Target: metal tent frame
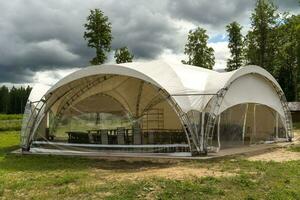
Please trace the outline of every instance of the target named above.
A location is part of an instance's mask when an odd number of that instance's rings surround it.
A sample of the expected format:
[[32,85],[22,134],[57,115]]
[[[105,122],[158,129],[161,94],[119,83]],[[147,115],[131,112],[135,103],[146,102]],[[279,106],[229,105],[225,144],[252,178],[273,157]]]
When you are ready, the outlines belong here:
[[[169,94],[164,88],[158,88],[157,94],[140,114],[133,116],[134,120],[138,120],[141,116],[155,105],[163,101],[167,101],[179,118],[183,127],[187,140],[190,151],[193,155],[204,155],[211,151],[219,151],[221,147],[220,140],[220,115],[219,110],[226,93],[230,89],[230,85],[235,81],[231,81],[226,87],[221,89],[215,94]],[[37,130],[51,108],[57,101],[63,99],[58,111],[52,125],[54,132],[57,124],[66,110],[70,107],[75,100],[81,95],[97,85],[102,83],[118,75],[119,74],[108,75],[100,76],[95,79],[90,79],[87,77],[82,79],[85,80],[85,84],[75,84],[70,87],[68,91],[57,96],[53,96],[53,92],[43,97],[39,101],[33,102],[28,101],[26,107],[22,124],[21,145],[23,151],[29,151],[32,143],[37,133]],[[212,97],[206,107],[206,112],[193,111],[190,116],[189,114],[184,112],[174,99],[175,96],[191,96],[194,95],[211,95]],[[284,93],[273,82],[266,78],[265,79],[272,84],[278,95],[284,111],[285,117],[286,138],[289,142],[293,137],[291,116]],[[138,102],[136,106],[136,110],[139,110],[139,100],[142,94],[143,84],[149,83],[142,79],[137,96]],[[213,146],[212,141],[215,128],[217,129],[218,146]],[[201,116],[201,122],[195,124],[193,121],[196,115]],[[204,122],[205,112],[208,114],[207,122]],[[64,99],[67,94],[69,97]],[[51,102],[48,101],[51,97]]]

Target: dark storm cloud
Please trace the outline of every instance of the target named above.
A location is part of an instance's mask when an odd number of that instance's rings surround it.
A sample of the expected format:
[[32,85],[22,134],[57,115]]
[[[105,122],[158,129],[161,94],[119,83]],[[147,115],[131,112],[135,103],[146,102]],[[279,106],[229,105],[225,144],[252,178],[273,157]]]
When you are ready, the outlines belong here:
[[[88,48],[83,38],[84,24],[90,9],[99,8],[108,16],[111,23],[113,36],[112,50],[126,45],[134,54],[136,59],[156,59],[165,49],[175,53],[182,52],[186,33],[179,29],[177,22],[190,22],[196,25],[205,24],[211,29],[223,31],[225,24],[233,20],[244,22],[248,20],[250,12],[253,8],[254,1],[244,0],[213,0],[209,1],[199,0],[181,1],[177,0],[155,0],[149,1],[127,0],[118,1],[114,0],[56,0],[45,0],[41,1],[35,0],[9,0],[1,2],[0,7],[1,11],[0,16],[0,82],[12,82],[17,83],[30,82],[35,72],[46,70],[64,69],[88,65],[88,61],[94,56],[94,51]],[[291,0],[285,1],[278,1],[280,5],[289,8],[294,7],[295,3]]]
[[169,10],[173,17],[187,20],[192,21],[197,24],[201,24],[213,26],[215,28],[221,27],[224,28],[224,25],[231,22],[240,20],[244,21],[249,15],[250,9],[254,6],[254,1],[244,0],[209,0],[211,1],[203,0],[194,0],[186,1],[174,0],[169,3]]
[[[136,58],[144,58],[153,59],[160,55],[164,49],[172,49],[176,50],[177,46],[176,39],[176,28],[171,26],[166,20],[161,20],[165,17],[159,15],[153,16],[153,13],[147,13],[140,10],[139,13],[135,13],[136,19],[131,18],[128,22],[126,19],[113,23],[117,26],[114,26],[113,33],[114,39],[112,45],[113,49],[123,46],[128,46],[133,52]],[[121,25],[125,23],[127,23],[126,28]]]
[[[86,43],[83,38],[83,34],[84,30],[83,26],[90,9],[98,8],[102,10],[112,24],[113,40],[112,45],[112,49],[127,46],[133,51],[135,58],[152,59],[156,58],[165,49],[177,49],[176,42],[176,29],[168,20],[167,15],[161,15],[160,8],[161,4],[131,1],[32,1],[20,1],[16,0],[6,2],[1,4],[0,25],[0,44],[2,48],[0,50],[0,82],[21,82],[28,81],[36,71],[55,69],[61,69],[88,65],[88,60],[93,57],[94,53],[92,49],[87,48]],[[169,34],[173,33],[173,39]]]
[[118,1],[118,7],[115,1],[109,1],[107,4],[103,5],[103,9],[112,20],[112,27],[113,37],[112,48],[115,49],[124,46],[128,46],[135,56],[135,58],[140,58],[153,59],[160,55],[164,49],[171,49],[176,50],[178,47],[178,43],[176,42],[177,28],[172,25],[168,16],[165,12],[165,4],[158,1]]
[[1,72],[0,77],[0,82],[29,82],[36,71],[51,69],[59,69],[72,66],[81,65],[88,60],[85,55],[89,53],[89,49],[87,49],[85,44],[82,40],[82,33],[80,33],[83,20],[67,11],[67,6],[63,2],[64,10],[58,5],[52,4],[42,1],[10,1],[1,3],[0,26],[0,59],[0,67]]
[[[172,16],[176,18],[191,21],[198,25],[207,25],[213,29],[218,30],[224,29],[225,25],[233,21],[237,21],[242,24],[249,23],[249,18],[254,8],[256,0],[193,0],[185,1],[177,0],[173,0],[169,2],[168,10]],[[274,3],[278,8],[280,12],[289,11],[287,12],[295,13],[299,12],[300,9],[298,0],[273,0]]]
[[284,11],[288,12],[297,13],[297,12],[299,13],[300,4],[299,0],[274,0],[274,4],[278,6],[278,8],[280,11]]

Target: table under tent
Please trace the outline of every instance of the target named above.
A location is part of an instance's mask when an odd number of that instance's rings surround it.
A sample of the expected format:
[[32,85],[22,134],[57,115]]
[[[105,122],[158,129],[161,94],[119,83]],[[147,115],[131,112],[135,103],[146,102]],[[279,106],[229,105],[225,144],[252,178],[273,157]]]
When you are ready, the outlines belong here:
[[277,82],[268,72],[257,66],[246,66],[232,72],[226,72],[222,73],[193,66],[167,63],[160,61],[140,63],[112,64],[88,67],[77,71],[65,77],[49,88],[43,85],[37,84],[33,89],[28,101],[24,115],[21,137],[22,151],[42,152],[54,150],[62,152],[68,150],[84,152],[95,152],[158,153],[175,153],[183,152],[187,155],[204,155],[211,151],[215,152],[227,148],[237,147],[262,143],[268,143],[282,141],[290,141],[293,136],[291,118],[283,92]]

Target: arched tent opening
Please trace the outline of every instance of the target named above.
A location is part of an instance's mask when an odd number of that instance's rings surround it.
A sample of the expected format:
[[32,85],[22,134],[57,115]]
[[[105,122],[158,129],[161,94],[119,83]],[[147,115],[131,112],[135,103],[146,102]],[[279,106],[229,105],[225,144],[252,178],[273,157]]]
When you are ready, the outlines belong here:
[[[150,83],[134,77],[121,75],[111,75],[103,74],[100,75],[78,79],[67,85],[61,87],[51,95],[44,107],[46,113],[40,123],[32,137],[31,147],[39,148],[44,147],[55,146],[61,148],[85,151],[90,150],[108,150],[132,152],[190,152],[190,147],[181,120],[178,115],[177,110],[172,107],[173,103],[169,96],[165,91]],[[71,90],[70,85],[76,85]]]
[[[22,129],[22,147],[24,151],[30,151],[34,148],[66,148],[74,150],[91,149],[99,151],[106,150],[112,150],[136,152],[166,152],[189,151],[194,155],[205,154],[209,151],[217,151],[223,147],[237,146],[243,141],[242,145],[273,141],[277,141],[285,135],[285,140],[292,138],[291,119],[284,95],[276,80],[266,71],[256,66],[247,66],[232,72],[222,73],[183,64],[171,64],[159,61],[144,63],[130,63],[114,65],[105,65],[88,67],[75,72],[67,76],[51,87],[43,92],[38,92],[34,89],[25,110]],[[269,125],[260,127],[259,123],[254,124],[259,118],[268,118]],[[248,136],[255,125],[256,135],[252,134],[252,140],[248,143]],[[256,121],[252,116],[255,109]],[[35,94],[43,94],[36,98]],[[274,116],[276,124],[274,129]]]
[[247,68],[236,70],[234,75],[229,79],[218,95],[211,99],[207,107],[209,115],[206,125],[207,146],[211,149],[218,150],[229,147],[254,144],[267,143],[279,141],[289,141],[293,137],[291,116],[287,104],[285,97],[280,87],[273,77],[264,71],[260,72],[260,68],[256,71],[249,71]]
[[252,145],[254,144],[271,143],[277,141],[285,141],[287,138],[287,133],[285,128],[283,119],[278,112],[271,108],[265,105],[253,103],[243,103],[231,107],[222,112],[220,115],[218,115],[213,135],[212,146],[222,149]]

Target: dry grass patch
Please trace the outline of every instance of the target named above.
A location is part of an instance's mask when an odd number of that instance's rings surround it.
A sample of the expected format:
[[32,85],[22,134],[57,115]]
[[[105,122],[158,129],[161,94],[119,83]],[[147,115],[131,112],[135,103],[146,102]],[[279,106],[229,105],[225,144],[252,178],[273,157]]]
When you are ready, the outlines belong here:
[[300,160],[300,152],[294,151],[293,152],[293,148],[297,148],[300,144],[300,130],[298,129],[294,129],[294,134],[293,143],[289,145],[285,145],[284,147],[275,149],[273,151],[264,153],[261,154],[248,157],[247,159],[251,161],[267,161],[284,162],[298,160]]
[[290,151],[286,148],[278,148],[273,151],[265,153],[258,155],[248,157],[248,160],[253,161],[268,161],[283,162],[295,160],[300,160],[300,152],[294,152]]
[[[172,164],[167,161],[165,166],[162,160],[159,164],[151,162],[153,166],[146,165],[138,168],[130,169],[130,167],[126,168],[128,163],[123,165],[119,163],[118,167],[123,169],[117,169],[113,170],[109,169],[103,169],[103,166],[99,166],[91,170],[90,176],[96,179],[101,177],[100,181],[115,181],[119,182],[126,181],[143,180],[151,178],[162,178],[174,180],[181,180],[194,178],[209,177],[224,177],[233,176],[237,174],[234,172],[228,172],[223,170],[217,165],[213,166],[209,165],[197,165],[190,163],[186,163],[183,161],[180,162],[178,161]],[[132,163],[132,167],[137,164]]]

